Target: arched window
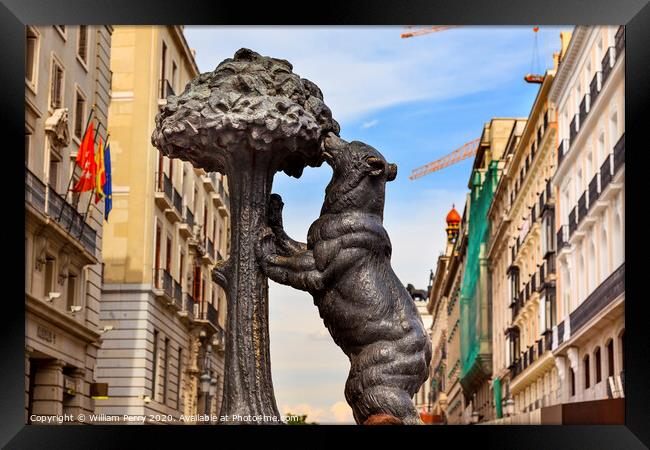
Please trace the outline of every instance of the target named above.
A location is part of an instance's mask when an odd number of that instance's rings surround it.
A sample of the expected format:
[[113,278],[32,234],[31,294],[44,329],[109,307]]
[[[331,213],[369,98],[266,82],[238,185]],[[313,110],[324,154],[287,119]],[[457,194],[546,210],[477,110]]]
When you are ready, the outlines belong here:
[[597,383],[601,382],[602,378],[601,357],[601,349],[600,347],[601,346],[597,347],[594,353],[595,373],[596,378],[595,382],[597,385]]
[[570,390],[569,394],[572,398],[575,394],[575,373],[572,367],[569,370],[569,374]]
[[604,281],[609,274],[608,257],[608,249],[607,230],[605,226],[605,216],[603,215],[600,220],[601,226],[601,236],[599,248],[600,267],[599,276],[600,282]]
[[623,371],[625,366],[625,355],[624,351],[625,345],[625,329],[623,329],[619,335],[620,358],[619,360],[620,362],[621,371]]
[[608,372],[608,376],[613,376],[614,374],[614,347],[613,340],[611,339],[607,342],[606,346],[607,352]]
[[584,389],[588,389],[590,386],[590,360],[589,355],[586,355],[583,360],[584,382]]

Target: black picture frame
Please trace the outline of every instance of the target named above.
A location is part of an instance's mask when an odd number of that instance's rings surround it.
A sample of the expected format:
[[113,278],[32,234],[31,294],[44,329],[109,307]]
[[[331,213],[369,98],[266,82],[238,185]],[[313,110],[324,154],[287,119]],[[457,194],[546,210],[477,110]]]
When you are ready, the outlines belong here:
[[191,445],[202,445],[203,439],[211,446],[229,442],[242,427],[131,427],[91,426],[25,426],[24,421],[24,364],[25,312],[20,281],[24,266],[11,263],[10,241],[21,242],[24,205],[20,192],[19,166],[21,155],[20,135],[24,113],[24,24],[165,24],[169,23],[229,25],[237,24],[298,25],[402,25],[414,23],[485,25],[603,25],[626,25],[625,110],[626,146],[637,149],[627,153],[632,163],[626,165],[626,211],[632,211],[626,225],[626,277],[626,300],[625,316],[627,339],[625,350],[626,372],[625,426],[475,426],[413,427],[273,427],[244,428],[248,438],[259,433],[281,434],[290,446],[296,433],[303,434],[298,442],[326,442],[327,436],[344,433],[345,442],[361,433],[362,439],[394,433],[407,445],[416,435],[435,447],[474,440],[489,448],[534,448],[619,449],[646,448],[650,443],[650,357],[641,270],[645,263],[641,248],[647,248],[647,235],[643,231],[645,206],[642,196],[647,192],[643,173],[645,114],[650,108],[650,6],[647,0],[544,0],[511,0],[496,2],[462,0],[360,1],[336,1],[310,5],[294,2],[270,3],[255,7],[234,2],[177,2],[166,0],[88,2],[84,1],[4,0],[0,6],[0,28],[3,69],[0,73],[2,121],[9,131],[4,136],[2,175],[7,231],[3,234],[5,278],[0,345],[0,406],[0,443],[5,448],[129,448],[146,434],[148,446],[166,442],[175,434]]

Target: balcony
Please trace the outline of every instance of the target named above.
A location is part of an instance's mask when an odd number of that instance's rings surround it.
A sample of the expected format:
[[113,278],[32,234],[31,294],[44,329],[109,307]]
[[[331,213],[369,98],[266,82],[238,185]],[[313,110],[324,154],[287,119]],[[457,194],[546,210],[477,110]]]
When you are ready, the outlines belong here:
[[569,150],[569,141],[568,139],[565,139],[561,140],[557,150],[558,164],[558,169],[560,165],[565,156],[568,154]]
[[625,26],[619,26],[615,36],[615,45],[616,55],[617,59],[619,59],[623,53],[625,49]]
[[616,51],[614,47],[609,47],[604,56],[601,63],[602,67],[602,84],[605,84],[613,67],[615,63],[615,51]]
[[586,215],[588,210],[587,199],[587,191],[584,191],[580,197],[578,201],[578,210],[577,223],[580,224]]
[[205,188],[208,193],[212,193],[216,192],[217,189],[215,181],[215,177],[213,177],[214,173],[206,173],[202,175],[201,174],[201,179]]
[[569,238],[572,236],[575,231],[577,227],[576,214],[576,207],[574,207],[569,214],[568,218],[569,222],[568,226],[569,228]]
[[216,257],[214,245],[212,240],[208,239],[207,240],[207,250],[209,254],[212,257],[213,261]]
[[180,193],[174,188],[173,193],[173,203],[174,209],[178,215],[178,220],[182,220],[183,207],[182,202],[182,197]]
[[601,166],[600,171],[600,180],[601,194],[605,190],[611,181],[613,176],[612,169],[612,159],[613,159],[611,154],[609,154]]
[[557,245],[558,249],[563,249],[561,248],[569,247],[569,229],[568,225],[562,225],[559,229],[557,233]]
[[181,236],[185,238],[191,238],[194,234],[194,217],[193,213],[189,209],[189,207],[185,206],[181,224],[179,226],[179,232]]
[[591,108],[590,98],[590,94],[585,94],[579,106],[579,122],[580,124],[584,123],[589,112]]
[[218,321],[218,313],[215,307],[210,303],[204,301],[201,305],[201,310],[197,320],[205,322],[211,326],[215,332],[222,332],[222,329]]
[[163,299],[169,303],[174,303],[173,280],[171,274],[167,270],[162,268],[154,269],[154,289],[156,296]]
[[623,133],[614,147],[613,153],[614,157],[614,174],[618,173],[618,170],[624,165],[625,161],[625,133]]
[[591,210],[591,208],[599,198],[601,190],[600,189],[599,176],[599,172],[597,172],[592,179],[589,184],[588,192],[589,200],[589,206]]
[[171,181],[167,174],[158,172],[157,171],[156,176],[155,201],[158,206],[164,213],[167,209],[173,209],[173,189]]
[[[198,252],[200,254],[201,260],[204,264],[214,265],[215,261],[214,251],[214,247],[212,243],[209,239],[203,238],[199,241]],[[212,247],[212,251],[210,251],[210,247]]]
[[181,284],[179,283],[175,280],[173,280],[173,304],[178,310],[182,310],[183,306],[183,294]]
[[66,234],[81,245],[92,257],[90,260],[94,259],[96,247],[96,231],[86,222],[83,214],[79,213],[75,207],[69,203],[60,195],[54,191],[51,187],[47,186],[35,176],[32,172],[25,168],[25,202],[33,207],[39,212],[48,216],[62,228],[65,230]]
[[192,296],[188,293],[184,293],[184,298],[182,311],[179,311],[179,314],[190,322],[194,321],[196,316],[195,311],[195,307],[199,304],[197,304]]
[[579,130],[580,123],[579,114],[575,114],[573,118],[570,123],[570,128],[569,133],[570,131],[570,141],[569,145],[574,142],[576,137]]
[[570,315],[571,333],[573,335],[577,332],[587,323],[614,301],[617,297],[625,292],[625,262],[618,268],[594,290]]
[[590,95],[591,101],[593,104],[596,100],[602,88],[602,71],[597,71],[591,81],[590,86]]

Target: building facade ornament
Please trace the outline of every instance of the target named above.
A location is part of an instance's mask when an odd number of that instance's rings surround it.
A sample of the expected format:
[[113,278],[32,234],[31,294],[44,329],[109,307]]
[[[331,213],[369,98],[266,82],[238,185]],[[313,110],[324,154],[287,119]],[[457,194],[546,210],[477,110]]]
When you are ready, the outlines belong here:
[[55,147],[59,148],[68,146],[70,142],[68,119],[68,108],[59,108],[54,110],[51,116],[46,119],[45,124],[45,130]]

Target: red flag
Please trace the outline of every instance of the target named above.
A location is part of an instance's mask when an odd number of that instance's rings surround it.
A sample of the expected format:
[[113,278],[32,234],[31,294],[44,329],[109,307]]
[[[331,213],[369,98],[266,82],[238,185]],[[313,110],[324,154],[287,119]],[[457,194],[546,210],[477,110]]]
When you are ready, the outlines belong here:
[[82,168],[82,173],[80,179],[72,189],[73,192],[83,192],[95,189],[96,173],[96,165],[94,151],[94,126],[92,120],[82,141],[76,160],[77,165]]

